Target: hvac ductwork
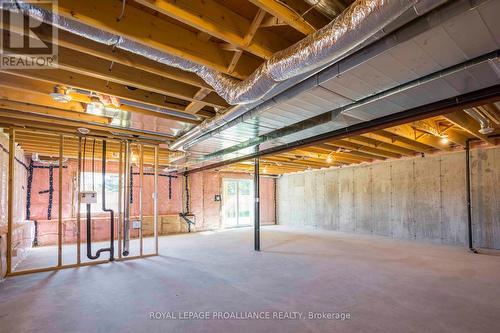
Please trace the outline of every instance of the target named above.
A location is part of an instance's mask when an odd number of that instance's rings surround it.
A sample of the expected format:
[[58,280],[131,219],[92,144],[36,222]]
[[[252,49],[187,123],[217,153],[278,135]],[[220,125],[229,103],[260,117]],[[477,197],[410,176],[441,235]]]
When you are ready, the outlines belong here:
[[335,18],[341,11],[342,13],[342,7],[337,0],[305,0],[305,2],[309,4],[312,8],[314,8],[326,16],[331,19]]
[[244,104],[257,101],[280,82],[307,72],[340,58],[348,52],[365,41],[415,4],[420,0],[358,0],[326,26],[286,49],[278,52],[260,66],[256,71],[243,81],[239,81],[225,74],[199,64],[171,55],[120,36],[108,33],[65,17],[57,15],[22,1],[15,1],[24,14],[53,25],[59,28],[92,40],[101,43],[138,54],[161,63],[195,73],[215,89],[214,90],[230,104]]
[[[219,133],[224,130],[254,117],[263,112],[302,93],[319,85],[319,78],[320,72],[309,77],[299,76],[282,83],[266,95],[264,101],[256,103],[235,106],[227,112],[201,124],[173,142],[169,147],[174,150],[185,150],[195,144]],[[366,47],[370,49],[366,52],[356,54],[355,60],[344,57],[339,61],[335,59],[325,67],[330,66],[334,70],[324,69],[333,73],[327,75],[340,75],[344,72],[368,60],[370,56],[381,53],[393,46],[428,28],[437,24],[443,20],[442,15],[443,10],[439,10],[439,15],[433,17],[422,24],[418,24],[417,27],[409,27],[403,37],[396,32],[381,30],[363,43],[358,48],[373,39],[377,40]],[[409,15],[405,13],[403,22],[397,22],[399,26],[427,13],[446,2],[446,0],[421,0],[408,11]],[[474,4],[464,1],[456,2],[460,10],[473,8]],[[358,49],[355,48],[346,52],[349,54]],[[451,12],[456,9],[451,8]]]
[[489,119],[473,109],[467,109],[463,111],[473,118],[480,124],[480,128],[478,132],[484,135],[490,134],[496,130],[492,127]]

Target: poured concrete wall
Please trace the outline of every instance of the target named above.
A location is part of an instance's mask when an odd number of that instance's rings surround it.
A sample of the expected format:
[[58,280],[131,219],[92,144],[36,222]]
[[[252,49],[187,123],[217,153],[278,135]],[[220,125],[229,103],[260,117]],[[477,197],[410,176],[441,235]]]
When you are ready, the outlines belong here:
[[[467,241],[467,220],[465,166],[465,151],[429,155],[422,157],[327,170],[315,171],[283,176],[277,181],[277,200],[278,224],[313,227],[355,233],[380,235],[400,239],[415,239],[447,244],[465,245]],[[473,222],[475,246],[500,249],[500,201],[499,197],[500,159],[500,147],[472,149],[471,153],[471,167]]]

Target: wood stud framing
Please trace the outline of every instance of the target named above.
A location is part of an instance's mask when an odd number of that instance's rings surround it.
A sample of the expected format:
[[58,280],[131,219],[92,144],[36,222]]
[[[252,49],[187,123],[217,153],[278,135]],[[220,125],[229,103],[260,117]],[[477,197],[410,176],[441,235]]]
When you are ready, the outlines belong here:
[[[57,263],[53,266],[14,271],[12,264],[12,236],[14,220],[14,181],[16,161],[15,151],[18,144],[24,149],[23,145],[18,143],[25,136],[32,136],[32,132],[22,129],[11,128],[8,129],[9,133],[8,203],[7,222],[7,246],[6,261],[7,267],[6,272],[7,276],[15,276],[41,272],[53,271],[62,269],[101,264],[110,262],[106,260],[98,260],[87,262],[81,262],[81,231],[80,196],[77,196],[77,227],[76,264],[64,264],[62,259],[63,251],[63,221],[62,217],[63,197],[63,168],[58,168],[58,202],[57,237]],[[39,142],[52,139],[54,143],[45,146],[52,146],[56,152],[53,157],[53,161],[58,161],[59,166],[63,165],[64,158],[69,157],[74,158],[78,161],[77,184],[77,190],[79,194],[81,185],[80,174],[82,167],[82,149],[77,149],[82,146],[82,137],[78,138],[55,131],[40,132]],[[154,169],[154,221],[153,221],[155,248],[153,253],[145,254],[142,248],[142,232],[140,236],[140,255],[114,258],[118,261],[130,260],[158,255],[158,241],[157,222],[158,206],[157,202],[159,159],[159,145],[145,145],[139,142],[140,150],[141,193],[142,191],[142,175],[144,163],[150,164]],[[121,141],[107,139],[111,147],[109,151],[112,155],[116,154],[120,157],[116,159],[119,164],[120,171],[122,171],[123,156],[122,151],[123,146]],[[68,153],[67,141],[77,140],[76,158]],[[118,226],[120,231],[121,211],[121,205],[117,217],[119,221]],[[146,156],[149,151],[151,161],[147,161]],[[120,176],[120,184],[123,184]],[[117,241],[120,245],[120,237]]]
[[[127,112],[185,123],[191,126],[199,124],[203,118],[215,116],[216,111],[230,107],[212,88],[196,75],[173,67],[60,30],[58,39],[59,47],[59,68],[52,70],[0,70],[0,126],[14,125],[31,131],[46,130],[56,127],[69,136],[64,137],[64,149],[70,154],[77,154],[78,142],[70,136],[83,124],[95,134],[116,137],[139,136],[149,144],[166,143],[173,138],[167,135],[122,128],[108,128],[110,118],[85,113],[85,103],[89,102],[87,96],[76,96],[70,103],[57,103],[48,96],[57,85],[79,88],[157,107],[179,113],[164,113],[122,104],[121,109]],[[238,79],[244,79],[276,52],[290,45],[327,24],[331,19],[302,0],[249,0],[243,10],[236,4],[213,0],[131,0],[126,2],[123,16],[118,20],[122,7],[122,0],[58,0],[59,14],[135,41],[162,51],[212,68]],[[494,145],[495,140],[478,132],[479,124],[461,110],[446,115],[426,120],[449,138],[450,144],[443,144],[441,138],[410,123],[339,140],[333,140],[317,145],[263,158],[261,162],[262,168],[278,173],[375,161],[421,154],[463,146],[468,138],[477,138]],[[37,141],[37,135],[19,131],[19,142],[29,152],[41,152],[48,155],[57,155],[57,150]],[[498,129],[500,121],[498,108],[493,104],[476,107]],[[158,165],[168,165],[169,151],[158,148]],[[43,41],[50,42],[50,28],[43,24],[38,32]],[[337,15],[352,1],[335,1]],[[144,163],[154,163],[154,152],[145,150]],[[246,171],[249,166],[240,163],[237,167]]]

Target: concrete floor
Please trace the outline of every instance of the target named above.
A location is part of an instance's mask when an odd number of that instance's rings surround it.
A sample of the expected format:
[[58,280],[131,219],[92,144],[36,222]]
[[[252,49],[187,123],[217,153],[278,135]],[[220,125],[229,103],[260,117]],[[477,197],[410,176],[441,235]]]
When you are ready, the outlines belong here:
[[[262,228],[262,253],[252,252],[252,229],[238,229],[221,232],[189,234],[162,237],[160,243],[162,256],[11,278],[0,284],[0,332],[276,332],[500,332],[500,256],[474,255],[461,248],[401,241],[333,232],[300,231],[279,226]],[[351,320],[302,320],[149,320],[151,311],[167,312],[202,311],[223,311],[234,312],[269,311],[271,316],[277,311],[319,312],[342,312],[350,314]]]
[[[27,270],[56,266],[58,250],[57,246],[42,246],[29,249],[29,254],[14,267],[15,272]],[[62,264],[67,265],[76,264],[77,252],[77,244],[69,244],[62,247]],[[143,255],[153,254],[155,250],[154,245],[154,237],[143,237]],[[131,239],[129,245],[129,256],[138,256],[140,253],[140,243],[139,239]],[[103,242],[93,242],[92,247],[92,254],[95,255],[98,249],[109,247],[109,241]],[[81,262],[92,262],[93,260],[87,258],[86,254],[87,252],[86,244],[84,241],[81,245],[80,250]],[[100,257],[99,260],[109,259],[109,252],[103,252]],[[115,240],[115,258],[118,258],[118,242]]]

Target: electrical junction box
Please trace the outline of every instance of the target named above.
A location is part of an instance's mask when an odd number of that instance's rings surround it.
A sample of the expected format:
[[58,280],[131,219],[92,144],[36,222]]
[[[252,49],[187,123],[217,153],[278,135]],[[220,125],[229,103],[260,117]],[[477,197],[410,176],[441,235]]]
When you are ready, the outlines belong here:
[[97,192],[93,191],[81,191],[80,194],[80,199],[81,203],[88,204],[98,203],[97,202]]
[[141,227],[142,221],[140,220],[133,220],[132,223],[132,228],[135,229],[141,229]]

